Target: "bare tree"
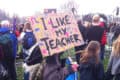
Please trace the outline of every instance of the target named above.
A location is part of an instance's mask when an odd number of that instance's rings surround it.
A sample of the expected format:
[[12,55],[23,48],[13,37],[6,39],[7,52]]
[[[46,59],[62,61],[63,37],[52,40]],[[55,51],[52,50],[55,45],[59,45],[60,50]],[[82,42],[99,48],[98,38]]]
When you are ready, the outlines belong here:
[[[9,20],[12,24],[13,22],[14,15],[13,17],[11,17],[8,15],[10,14],[2,10],[0,10],[0,21],[5,20]],[[18,24],[20,21],[20,17],[16,14],[15,14],[17,22]]]
[[61,6],[61,9],[65,11],[65,12],[68,11],[66,12],[71,12],[75,15],[77,15],[77,11],[79,7],[77,3],[76,4],[75,0],[69,0]]

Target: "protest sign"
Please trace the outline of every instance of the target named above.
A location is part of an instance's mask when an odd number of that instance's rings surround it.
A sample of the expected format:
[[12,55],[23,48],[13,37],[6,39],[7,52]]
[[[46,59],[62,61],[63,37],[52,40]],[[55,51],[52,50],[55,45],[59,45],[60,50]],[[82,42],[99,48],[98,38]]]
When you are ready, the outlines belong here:
[[67,50],[76,46],[78,46],[82,44],[83,44],[83,40],[80,32],[78,28],[77,23],[73,15],[74,14],[68,13],[56,13],[52,14],[49,14],[44,16],[34,17],[29,18],[30,23],[31,21],[33,31],[37,40],[38,43],[39,41],[39,46],[43,56],[48,56],[59,53],[63,51]]

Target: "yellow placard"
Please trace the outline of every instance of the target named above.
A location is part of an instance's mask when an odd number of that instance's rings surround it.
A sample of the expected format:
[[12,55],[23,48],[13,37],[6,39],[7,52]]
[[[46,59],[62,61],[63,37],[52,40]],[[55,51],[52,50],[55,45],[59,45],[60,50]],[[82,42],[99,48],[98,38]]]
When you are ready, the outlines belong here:
[[57,13],[59,14],[55,13],[57,14],[50,14],[43,16],[36,17],[32,17],[32,19],[29,19],[32,25],[32,28],[34,33],[38,43],[39,42],[40,42],[39,46],[43,56],[46,57],[44,56],[49,56],[55,54],[57,54],[61,52],[76,46],[78,46],[82,44],[83,44],[83,40],[80,32],[78,28],[77,23],[73,15],[74,14],[68,13]]

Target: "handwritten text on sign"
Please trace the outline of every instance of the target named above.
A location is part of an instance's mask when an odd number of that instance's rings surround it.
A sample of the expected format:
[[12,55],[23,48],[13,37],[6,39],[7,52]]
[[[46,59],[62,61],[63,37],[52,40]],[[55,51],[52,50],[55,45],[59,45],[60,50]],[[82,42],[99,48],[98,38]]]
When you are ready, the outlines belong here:
[[36,37],[37,41],[41,42],[39,44],[41,51],[43,55],[43,56],[47,56],[51,55],[64,51],[73,47],[81,45],[83,42],[83,40],[78,28],[77,24],[73,16],[73,15],[67,13],[65,14],[49,14],[45,16],[36,17],[32,17],[29,19],[32,25],[32,28]]

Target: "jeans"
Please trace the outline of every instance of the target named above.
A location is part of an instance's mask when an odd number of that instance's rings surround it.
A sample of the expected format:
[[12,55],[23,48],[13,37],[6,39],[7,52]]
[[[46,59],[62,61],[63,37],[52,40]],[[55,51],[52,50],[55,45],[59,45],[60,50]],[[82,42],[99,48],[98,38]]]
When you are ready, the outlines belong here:
[[103,62],[104,59],[105,47],[103,44],[101,47],[100,58]]
[[115,75],[115,79],[113,80],[120,80],[120,74],[116,74],[118,75]]
[[4,60],[3,63],[4,67],[8,70],[8,73],[11,79],[13,80],[17,80],[16,68],[15,63],[15,59],[10,59],[12,60]]
[[29,72],[24,72],[24,80],[29,80]]

